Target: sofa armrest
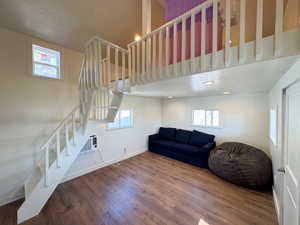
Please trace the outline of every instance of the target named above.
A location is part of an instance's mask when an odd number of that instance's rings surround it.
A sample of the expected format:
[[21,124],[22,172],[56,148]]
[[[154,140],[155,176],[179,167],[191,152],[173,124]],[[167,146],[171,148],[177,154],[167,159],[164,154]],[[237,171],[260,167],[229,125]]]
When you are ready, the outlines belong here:
[[202,147],[203,150],[209,151],[215,148],[216,146],[216,142],[210,142],[212,143],[208,143],[203,146]]
[[152,141],[159,140],[160,139],[159,134],[152,134],[154,135],[149,135],[148,140],[149,143],[154,142]]

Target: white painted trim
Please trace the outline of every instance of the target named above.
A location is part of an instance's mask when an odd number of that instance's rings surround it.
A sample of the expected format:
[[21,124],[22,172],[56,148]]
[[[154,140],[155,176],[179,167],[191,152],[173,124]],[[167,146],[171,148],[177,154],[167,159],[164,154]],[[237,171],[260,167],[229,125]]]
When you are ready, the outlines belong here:
[[272,189],[274,202],[275,208],[275,210],[277,217],[279,225],[281,225],[281,220],[280,207],[278,198],[275,190],[274,187]]
[[10,203],[14,202],[23,198],[25,198],[25,193],[23,192],[19,193],[17,195],[13,196],[0,199],[0,207]]
[[[90,167],[64,177],[60,184],[64,183],[71,180],[87,174],[94,171],[102,168],[119,162],[135,156],[143,153],[149,150],[145,149],[141,151],[132,152],[134,153],[127,154],[119,158],[108,161],[96,166]],[[25,198],[25,194],[26,193],[22,192],[16,195],[11,197],[5,198],[0,199],[0,207],[16,201],[21,199]]]

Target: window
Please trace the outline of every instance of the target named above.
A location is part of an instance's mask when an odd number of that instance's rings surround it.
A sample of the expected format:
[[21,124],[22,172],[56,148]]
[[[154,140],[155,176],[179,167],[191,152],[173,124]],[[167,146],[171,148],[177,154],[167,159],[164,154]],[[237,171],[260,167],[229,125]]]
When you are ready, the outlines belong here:
[[128,128],[133,127],[133,117],[132,110],[120,110],[117,114],[115,119],[114,122],[108,124],[108,129],[115,129]]
[[32,51],[33,71],[33,75],[35,75],[49,78],[60,79],[60,52],[50,49],[46,48],[36,45],[32,45]]
[[269,132],[270,138],[274,146],[277,146],[277,110],[275,109],[271,109],[270,112],[270,130]]
[[220,127],[220,114],[218,110],[193,110],[192,115],[193,113],[193,117],[192,120],[194,126],[209,127],[216,127],[214,128]]

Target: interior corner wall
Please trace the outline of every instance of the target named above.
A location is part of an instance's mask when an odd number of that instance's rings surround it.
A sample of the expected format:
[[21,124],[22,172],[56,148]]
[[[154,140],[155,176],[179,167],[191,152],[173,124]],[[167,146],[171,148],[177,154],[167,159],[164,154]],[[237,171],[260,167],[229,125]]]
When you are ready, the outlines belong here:
[[269,94],[269,110],[277,109],[277,143],[276,147],[270,140],[269,143],[269,147],[271,152],[273,165],[274,183],[274,193],[275,205],[280,221],[281,219],[281,214],[283,202],[283,185],[284,177],[279,173],[277,171],[278,168],[284,167],[283,158],[283,132],[284,128],[283,123],[283,111],[284,107],[283,102],[283,91],[288,87],[297,81],[300,81],[300,60],[298,60],[282,77],[276,84],[272,89]]
[[[190,130],[194,129],[215,135],[216,137],[217,144],[229,141],[237,141],[252,145],[261,149],[268,153],[268,97],[266,93],[261,94],[233,95],[220,96],[202,97],[196,97],[172,99],[165,99],[162,103],[162,116],[163,126],[172,127]],[[220,110],[220,118],[221,128],[204,128],[192,126],[192,109],[215,109]]]

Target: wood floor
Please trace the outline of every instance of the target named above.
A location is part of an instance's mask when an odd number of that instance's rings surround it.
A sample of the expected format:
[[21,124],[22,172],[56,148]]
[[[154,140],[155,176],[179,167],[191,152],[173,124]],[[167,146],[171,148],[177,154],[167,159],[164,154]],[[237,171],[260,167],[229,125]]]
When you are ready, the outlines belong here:
[[[236,186],[226,182],[213,175],[207,170],[199,168],[152,153],[148,152],[117,164],[107,167],[60,185],[50,199],[40,215],[23,224],[30,225],[132,225],[262,225],[277,225],[273,201],[271,193],[264,193],[253,191]],[[22,200],[0,208],[0,225],[15,225],[17,208],[21,205]]]

